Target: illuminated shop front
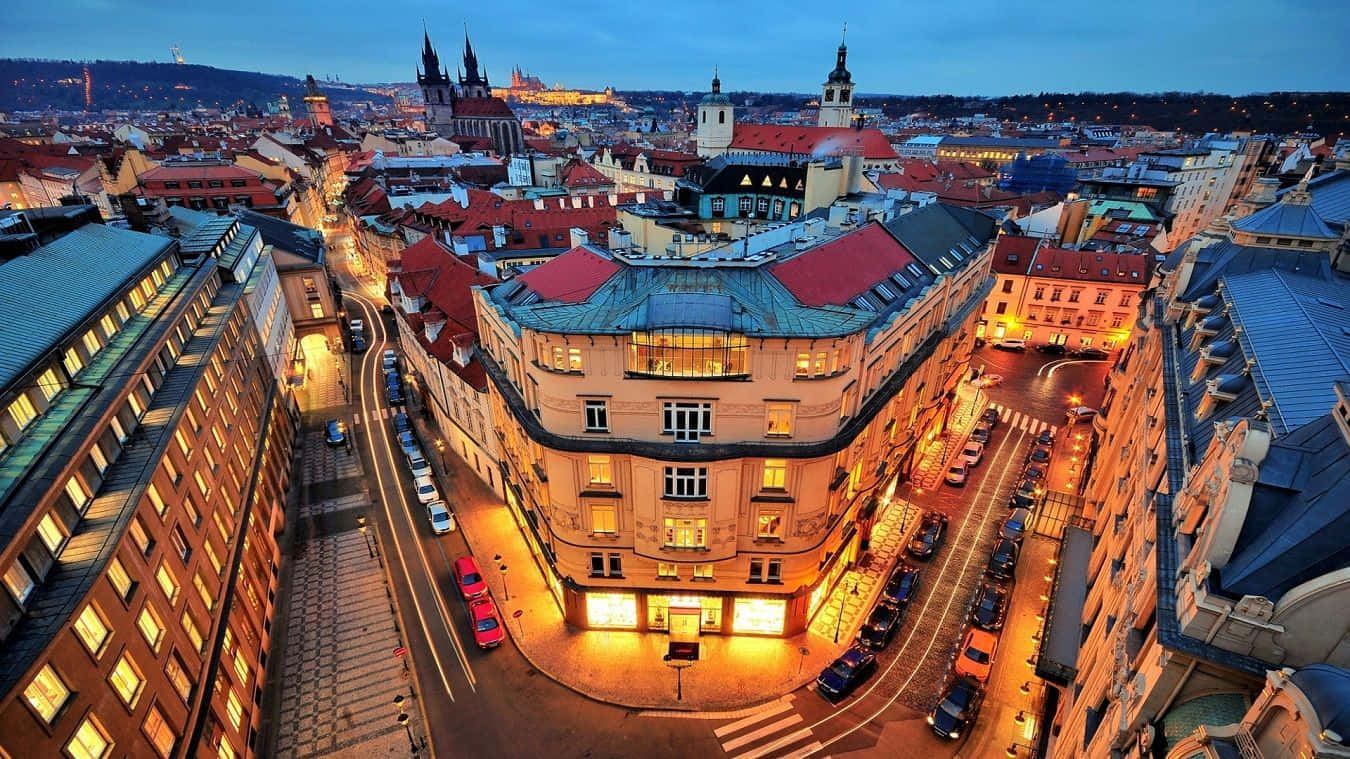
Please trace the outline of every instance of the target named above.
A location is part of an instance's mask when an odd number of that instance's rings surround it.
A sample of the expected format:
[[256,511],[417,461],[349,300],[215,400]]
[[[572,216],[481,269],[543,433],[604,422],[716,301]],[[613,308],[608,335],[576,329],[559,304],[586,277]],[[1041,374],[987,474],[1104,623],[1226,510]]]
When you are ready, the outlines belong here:
[[722,631],[723,607],[723,596],[682,596],[649,594],[646,599],[647,605],[648,629],[655,631],[670,630],[671,609],[679,611],[688,610],[699,614],[699,631],[717,633]]
[[585,594],[586,605],[587,625],[592,628],[637,629],[637,598],[635,593],[607,592],[598,592],[592,591]]
[[838,556],[812,592],[808,607],[807,620],[813,619],[831,589],[855,559],[857,554],[857,542],[853,540],[855,533],[849,532],[845,537]]
[[741,597],[734,600],[732,629],[735,634],[783,635],[787,608],[786,599],[753,598]]

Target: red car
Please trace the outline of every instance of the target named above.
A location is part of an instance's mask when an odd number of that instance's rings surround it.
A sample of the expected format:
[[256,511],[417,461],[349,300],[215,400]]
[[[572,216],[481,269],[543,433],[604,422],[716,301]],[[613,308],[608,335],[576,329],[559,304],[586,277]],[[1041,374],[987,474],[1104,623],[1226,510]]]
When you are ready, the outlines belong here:
[[484,649],[496,647],[504,640],[505,634],[500,618],[493,602],[489,597],[480,597],[469,602],[469,610],[473,628],[473,633],[475,641],[479,647]]
[[487,586],[475,560],[470,556],[458,558],[454,563],[453,568],[455,580],[464,599],[468,600],[487,595]]

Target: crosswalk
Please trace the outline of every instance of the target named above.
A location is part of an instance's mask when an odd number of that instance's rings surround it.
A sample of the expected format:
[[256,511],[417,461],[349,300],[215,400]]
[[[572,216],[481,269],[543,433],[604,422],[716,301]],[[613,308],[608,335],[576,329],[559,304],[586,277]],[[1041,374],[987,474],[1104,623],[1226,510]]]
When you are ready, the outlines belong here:
[[364,423],[377,423],[381,420],[390,420],[399,410],[387,407],[377,408],[374,412],[363,412],[355,414],[353,421],[355,425],[360,425]]
[[1021,411],[1017,411],[998,403],[991,403],[990,407],[998,412],[1001,423],[1020,429],[1032,435],[1037,435],[1048,429],[1052,436],[1056,435],[1058,430],[1057,426],[1043,420],[1037,419]]
[[793,709],[794,694],[790,694],[747,716],[716,728],[713,734],[720,740],[723,751],[732,759],[758,759],[772,755],[777,759],[800,759],[812,754],[822,748],[822,742],[815,740],[811,729],[802,725],[804,717]]

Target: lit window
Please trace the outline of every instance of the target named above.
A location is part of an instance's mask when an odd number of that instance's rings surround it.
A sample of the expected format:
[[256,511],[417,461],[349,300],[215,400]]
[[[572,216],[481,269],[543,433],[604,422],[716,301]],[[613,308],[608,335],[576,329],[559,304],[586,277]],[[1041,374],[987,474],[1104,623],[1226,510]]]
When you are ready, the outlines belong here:
[[166,759],[170,756],[177,738],[158,706],[152,704],[142,726],[143,731],[156,751],[158,755]]
[[658,562],[658,569],[657,576],[661,578],[674,579],[678,579],[678,566],[673,563]]
[[136,585],[131,579],[120,561],[117,557],[113,557],[108,564],[107,576],[121,599],[128,600]]
[[241,684],[247,684],[250,673],[250,666],[245,656],[244,649],[241,647],[234,651],[233,659],[234,669]]
[[782,538],[782,516],[781,512],[761,512],[757,518],[757,530],[756,535],[760,538]]
[[61,709],[70,698],[72,693],[49,663],[44,666],[24,691],[25,699],[46,723],[51,724]]
[[65,491],[70,498],[77,511],[83,513],[85,508],[91,499],[92,495],[84,484],[78,477],[73,476],[67,480],[65,487]]
[[311,318],[316,319],[320,319],[324,318],[324,312],[323,305],[321,301],[311,302],[309,305],[311,313]]
[[54,556],[58,556],[66,538],[65,534],[57,524],[50,512],[43,516],[37,527],[37,531],[43,543]]
[[588,459],[589,484],[613,485],[613,476],[611,462],[611,457],[608,455],[590,455]]
[[90,458],[100,475],[104,474],[109,466],[109,462],[100,445],[96,442],[90,449]]
[[25,567],[17,558],[4,575],[4,581],[15,602],[22,606],[35,587],[33,580]]
[[214,597],[207,583],[201,574],[198,572],[194,574],[194,586],[207,610],[210,611],[214,606]]
[[790,436],[792,432],[793,403],[768,402],[766,406],[766,436]]
[[73,629],[89,651],[97,658],[101,654],[110,634],[109,630],[103,619],[92,604],[85,607],[74,623]]
[[135,515],[128,527],[128,531],[139,551],[144,555],[148,555],[153,548],[154,544],[153,540],[149,535],[139,517]]
[[223,569],[223,565],[214,548],[210,539],[208,538],[203,540],[203,548],[212,566],[215,573],[218,577],[222,574]]
[[74,345],[65,352],[62,363],[71,377],[77,376],[84,366],[83,360]]
[[707,498],[707,467],[664,467],[664,496],[674,498]]
[[204,497],[209,497],[210,491],[210,487],[200,471],[193,472],[194,480],[198,489]]
[[180,624],[182,628],[188,636],[193,645],[193,649],[200,653],[203,648],[204,639],[199,626],[186,607],[180,619]]
[[805,377],[809,376],[810,370],[810,353],[798,353],[795,363],[794,375],[797,377]]
[[174,431],[174,438],[176,443],[186,460],[191,460],[192,448],[182,428],[180,427]]
[[50,402],[53,399],[61,392],[62,388],[61,381],[54,370],[48,368],[39,378],[37,384],[39,389],[46,400]]
[[578,348],[568,348],[567,353],[567,370],[574,372],[578,372],[582,371],[582,365],[581,350]]
[[153,483],[147,486],[147,496],[157,514],[163,517],[167,508],[167,504],[160,495],[155,485]]
[[227,713],[231,723],[236,731],[241,728],[243,712],[242,711],[242,706],[235,692],[231,689],[228,694],[227,701]]
[[763,466],[762,488],[768,490],[785,490],[787,463],[785,459],[765,459]]
[[598,534],[613,534],[617,532],[617,508],[610,505],[591,505],[591,516],[592,532]]
[[217,755],[217,759],[236,759],[236,754],[228,740],[222,737],[221,741],[218,747]]
[[665,546],[680,548],[707,548],[706,519],[701,518],[695,519],[665,518]]
[[74,759],[101,759],[110,753],[112,746],[111,740],[107,734],[92,714],[82,721],[65,748],[66,752]]
[[168,680],[178,694],[185,702],[189,699],[193,683],[188,674],[187,669],[178,653],[174,652],[165,663],[165,672]]
[[705,579],[709,580],[714,579],[714,564],[695,564],[693,570],[693,577],[696,579]]
[[158,583],[171,605],[176,601],[180,588],[179,582],[165,562],[161,561],[156,571],[156,579]]
[[133,663],[127,655],[123,654],[118,660],[109,676],[109,682],[122,700],[129,706],[134,705],[140,693],[145,681]]
[[165,628],[162,621],[151,605],[147,603],[138,616],[137,625],[152,651],[158,652],[160,644],[163,639]]
[[102,349],[102,343],[96,331],[92,329],[82,335],[82,341],[87,351],[91,357],[97,354]]

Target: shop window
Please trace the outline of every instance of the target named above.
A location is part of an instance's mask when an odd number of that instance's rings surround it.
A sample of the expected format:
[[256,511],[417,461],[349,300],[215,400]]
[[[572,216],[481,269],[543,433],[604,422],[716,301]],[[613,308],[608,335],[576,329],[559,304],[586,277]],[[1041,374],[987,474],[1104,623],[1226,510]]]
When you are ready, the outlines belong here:
[[637,618],[636,607],[636,595],[629,593],[601,593],[591,592],[586,594],[587,620],[588,626],[598,628],[618,628],[631,629],[636,627]]
[[734,633],[751,634],[781,635],[784,628],[787,601],[779,599],[737,598],[734,603],[732,628]]

